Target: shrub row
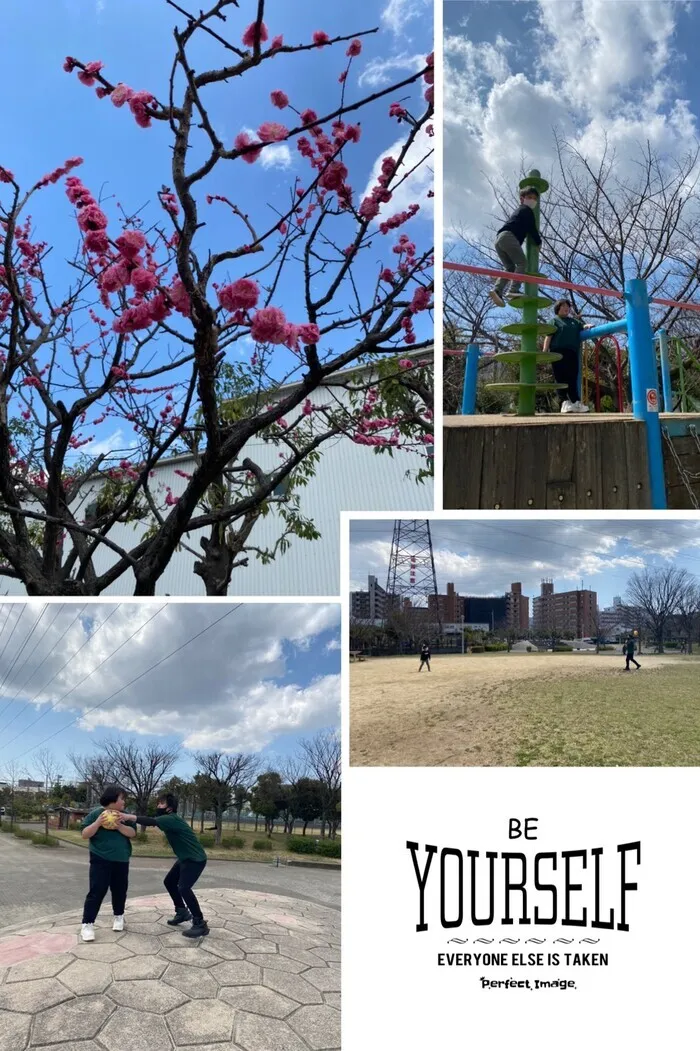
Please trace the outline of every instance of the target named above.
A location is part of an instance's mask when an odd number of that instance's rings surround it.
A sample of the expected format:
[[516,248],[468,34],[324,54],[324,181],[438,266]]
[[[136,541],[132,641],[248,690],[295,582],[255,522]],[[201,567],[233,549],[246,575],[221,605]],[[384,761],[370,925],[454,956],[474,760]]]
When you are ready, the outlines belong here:
[[[222,836],[221,845],[222,849],[241,849],[245,847],[246,842],[243,836]],[[272,841],[268,839],[257,839],[252,841],[252,849],[256,851],[270,851],[274,848]],[[200,833],[197,838],[203,847],[208,848],[215,848],[215,835],[212,833]]]
[[0,828],[3,832],[12,832],[18,839],[30,841],[36,845],[42,846],[59,847],[59,841],[53,837],[45,834],[23,829],[17,824],[12,828],[4,823]]
[[322,839],[316,836],[302,837],[304,836],[292,836],[288,838],[287,847],[290,852],[295,853],[309,855],[314,855],[331,858],[341,858],[341,844],[340,840]]

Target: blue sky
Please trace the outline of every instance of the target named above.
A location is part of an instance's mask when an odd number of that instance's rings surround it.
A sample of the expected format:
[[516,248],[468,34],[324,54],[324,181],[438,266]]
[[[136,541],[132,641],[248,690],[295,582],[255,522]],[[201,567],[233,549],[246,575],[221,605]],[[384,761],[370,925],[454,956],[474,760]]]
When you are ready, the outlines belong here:
[[[166,99],[173,45],[172,28],[179,16],[161,0],[37,0],[29,14],[23,0],[7,0],[3,5],[3,34],[0,51],[6,82],[17,85],[21,104],[5,107],[0,163],[11,170],[25,187],[75,154],[86,160],[77,173],[92,192],[111,199],[105,206],[111,221],[117,218],[117,204],[152,221],[162,216],[155,194],[162,184],[171,185],[169,128],[157,121],[151,129],[140,129],[127,109],[118,110],[61,69],[66,54],[84,61],[102,60],[105,76]],[[307,43],[317,28],[332,36],[379,27],[379,34],[362,38],[363,49],[348,79],[346,101],[364,97],[420,69],[433,44],[430,0],[366,0],[361,6],[331,5],[315,0],[293,5],[284,0],[268,0],[264,14],[271,36],[282,33],[286,43]],[[282,88],[297,108],[329,113],[339,100],[338,75],[345,66],[345,44],[297,55],[281,55],[238,81],[209,90],[211,123],[229,145],[240,130],[257,128],[264,120],[286,121],[293,114],[273,108],[269,91]],[[202,193],[222,193],[234,200],[259,228],[267,229],[275,213],[268,207],[285,208],[296,176],[307,185],[311,170],[293,146],[275,147],[263,164],[223,163],[203,185]],[[55,247],[47,268],[56,288],[64,288],[70,273],[65,263],[77,244],[77,228],[62,183],[36,194],[31,209],[39,236]],[[375,166],[399,140],[403,129],[387,116],[392,94],[361,111],[361,142],[347,150],[346,162],[359,204]],[[410,228],[420,250],[432,245],[432,202],[426,198],[431,176],[427,168],[387,206],[391,215],[417,198],[423,209]],[[243,243],[240,226],[228,220],[222,206],[201,204],[200,215],[209,222],[198,243],[204,248]],[[358,264],[359,287],[370,288],[382,263],[396,261],[390,250],[396,235],[378,236]],[[273,303],[284,308],[290,320],[303,321],[300,269],[292,263],[285,270]],[[237,43],[258,8],[254,0],[241,0],[238,14],[234,7],[221,31]],[[199,69],[221,65],[221,47],[208,39],[192,50]],[[423,83],[398,96],[409,109],[419,107]],[[293,362],[290,353],[282,349],[274,372],[286,375]],[[331,350],[342,351],[352,343],[350,332],[335,337]],[[416,333],[420,339],[431,331],[430,319],[422,317]],[[341,221],[340,247],[349,242],[348,225]],[[248,361],[252,344],[230,353]],[[165,339],[158,344],[155,361],[167,352]],[[101,440],[113,431],[113,423],[100,430]],[[233,267],[229,277],[241,277],[245,270]],[[349,303],[349,290],[340,299]]]
[[[542,578],[553,578],[556,592],[585,587],[597,591],[599,608],[610,606],[615,595],[624,597],[626,585],[633,572],[672,564],[688,570],[700,580],[700,524],[691,520],[643,521],[547,519],[538,521],[436,520],[431,523],[438,588],[443,594],[451,581],[461,595],[503,594],[515,580],[522,583],[524,595],[538,596]],[[375,575],[385,587],[391,547],[393,521],[353,521],[351,527],[350,562],[351,590],[366,589],[368,574]]]
[[[159,604],[89,604],[82,612],[79,604],[48,604],[34,601],[23,604],[0,603],[0,781],[7,763],[16,760],[24,775],[33,773],[32,753],[41,746],[50,750],[62,766],[63,779],[74,777],[67,753],[89,754],[99,740],[120,735],[142,744],[154,741],[182,748],[182,758],[174,773],[185,777],[195,769],[187,751],[259,752],[268,762],[297,753],[299,741],[323,729],[340,729],[340,609],[334,604],[247,604],[236,609],[222,604],[177,603]],[[139,675],[182,646],[180,651],[134,682]],[[201,637],[184,646],[206,627]]]
[[462,231],[473,239],[483,235],[495,216],[494,195],[488,180],[516,182],[521,164],[547,172],[554,158],[552,135],[553,128],[595,162],[602,152],[604,135],[617,152],[616,176],[621,179],[633,172],[639,144],[646,141],[670,163],[695,146],[700,110],[700,76],[696,59],[700,35],[700,9],[697,4],[662,0],[584,0],[522,0],[518,2],[447,0],[444,6],[445,63],[445,213],[447,234]]

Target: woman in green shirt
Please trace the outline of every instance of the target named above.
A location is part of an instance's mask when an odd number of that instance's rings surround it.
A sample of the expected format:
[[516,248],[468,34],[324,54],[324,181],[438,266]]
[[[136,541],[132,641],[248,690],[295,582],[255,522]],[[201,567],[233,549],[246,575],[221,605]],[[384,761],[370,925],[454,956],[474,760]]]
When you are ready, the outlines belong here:
[[133,826],[123,823],[122,814],[126,803],[124,791],[116,785],[106,786],[100,800],[101,806],[90,812],[81,823],[82,838],[90,840],[90,852],[89,891],[84,905],[81,934],[82,941],[89,942],[95,940],[94,926],[100,907],[108,889],[111,891],[112,906],[114,915],[113,930],[121,932],[124,928],[124,912],[128,886],[129,862],[132,850],[130,840],[136,835]]
[[554,306],[554,324],[557,330],[554,334],[546,336],[543,349],[561,354],[561,359],[552,363],[555,382],[566,384],[566,392],[561,405],[561,413],[580,413],[589,411],[589,407],[579,399],[579,355],[580,335],[582,330],[592,326],[583,323],[579,316],[575,314],[567,300],[561,299]]

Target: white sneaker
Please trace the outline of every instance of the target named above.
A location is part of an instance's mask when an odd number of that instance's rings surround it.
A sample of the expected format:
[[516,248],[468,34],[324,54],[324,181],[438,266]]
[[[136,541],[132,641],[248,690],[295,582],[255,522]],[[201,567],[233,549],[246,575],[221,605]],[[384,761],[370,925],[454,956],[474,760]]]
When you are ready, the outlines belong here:
[[112,930],[120,932],[124,930],[124,915],[118,916],[115,915]]
[[588,405],[584,403],[579,400],[574,405],[574,411],[581,413],[586,413],[590,411]]
[[561,413],[573,413],[577,411],[573,403],[567,399],[562,404],[561,409]]
[[489,296],[493,303],[499,307],[505,307],[505,302],[500,294],[494,289],[489,292]]
[[91,942],[95,940],[95,931],[93,923],[83,923],[81,929],[81,940],[84,942]]

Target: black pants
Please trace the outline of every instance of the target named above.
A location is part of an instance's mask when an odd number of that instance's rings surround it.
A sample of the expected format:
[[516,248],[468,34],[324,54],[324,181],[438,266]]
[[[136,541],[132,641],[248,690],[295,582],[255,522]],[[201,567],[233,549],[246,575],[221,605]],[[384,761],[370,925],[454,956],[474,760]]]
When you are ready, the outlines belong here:
[[421,671],[423,667],[424,663],[427,667],[427,669],[430,673],[430,659],[428,658],[421,658],[419,667],[419,671]]
[[201,921],[203,917],[199,903],[192,889],[206,866],[206,861],[178,860],[173,866],[164,879],[164,884],[173,901],[176,909],[187,908],[192,915],[194,921]]
[[630,661],[632,661],[638,669],[640,665],[636,660],[632,654],[626,654],[626,670],[630,670]]
[[[579,400],[578,380],[579,370],[579,349],[565,348],[552,348],[552,352],[560,353],[562,356],[560,360],[552,362],[552,366],[555,382],[567,384],[566,398],[573,403]],[[565,392],[559,391],[561,398]]]
[[92,852],[90,856],[89,883],[89,891],[85,900],[82,923],[94,923],[108,889],[111,893],[112,906],[114,915],[119,916],[124,914],[128,885],[129,862],[109,861]]

